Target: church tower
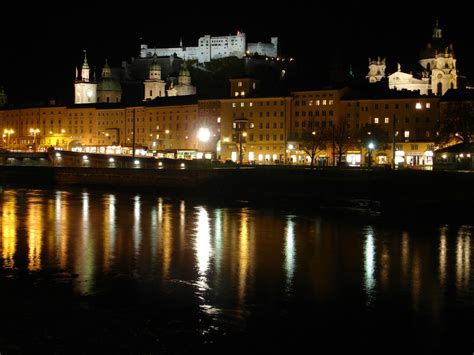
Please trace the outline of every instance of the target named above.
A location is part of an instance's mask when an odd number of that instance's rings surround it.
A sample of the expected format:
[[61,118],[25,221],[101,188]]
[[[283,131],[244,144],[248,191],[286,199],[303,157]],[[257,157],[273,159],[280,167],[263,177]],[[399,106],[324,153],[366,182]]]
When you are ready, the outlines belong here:
[[166,96],[165,88],[166,84],[161,78],[161,67],[159,63],[158,64],[158,59],[155,52],[153,60],[150,66],[149,71],[149,79],[145,80],[145,87],[144,100],[152,100],[157,97],[162,97]]
[[120,83],[112,77],[112,72],[106,59],[105,65],[102,70],[101,78],[99,80],[97,86],[97,94],[99,103],[116,103],[121,102],[122,91]]
[[94,80],[91,80],[90,75],[90,69],[87,60],[87,54],[84,49],[84,62],[82,66],[80,78],[77,74],[75,85],[75,104],[82,104],[97,103],[97,85]]
[[456,60],[452,44],[446,45],[442,35],[442,31],[437,20],[433,33],[432,41],[426,45],[426,47],[420,52],[420,65],[425,69],[424,75],[430,78],[431,83],[430,88],[432,93],[440,96],[445,94],[448,89],[457,89],[457,77]]
[[369,72],[366,77],[368,79],[369,83],[375,83],[381,81],[381,79],[385,77],[386,61],[385,57],[381,60],[379,56],[376,60],[371,60],[371,58],[369,58]]
[[179,73],[178,81],[178,85],[172,86],[168,90],[168,96],[179,96],[196,95],[196,87],[192,85],[190,73],[185,61],[184,61]]

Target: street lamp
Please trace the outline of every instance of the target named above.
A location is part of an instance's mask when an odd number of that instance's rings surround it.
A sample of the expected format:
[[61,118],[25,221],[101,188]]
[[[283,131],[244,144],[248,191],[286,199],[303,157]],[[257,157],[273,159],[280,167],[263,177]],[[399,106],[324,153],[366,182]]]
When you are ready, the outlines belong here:
[[13,129],[4,129],[4,135],[7,135],[7,147],[11,146],[10,145],[10,135],[15,133]]
[[368,145],[368,169],[372,168],[371,167],[371,157],[372,151],[375,147],[374,143],[370,142]]
[[36,151],[36,134],[37,134],[41,131],[38,129],[30,128],[29,132],[33,135],[33,143],[34,151]]

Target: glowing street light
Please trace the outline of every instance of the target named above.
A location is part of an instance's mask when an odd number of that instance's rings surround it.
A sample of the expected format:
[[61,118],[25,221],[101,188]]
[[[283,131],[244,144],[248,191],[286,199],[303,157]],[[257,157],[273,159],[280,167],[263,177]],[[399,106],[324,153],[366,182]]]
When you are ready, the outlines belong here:
[[211,136],[211,133],[209,129],[204,127],[203,127],[198,130],[197,136],[199,140],[199,141],[204,142],[208,142]]
[[7,138],[7,146],[11,145],[10,144],[10,136],[16,132],[12,129],[4,129],[4,137],[6,134]]
[[371,141],[368,145],[368,167],[370,170],[371,166],[371,159],[372,151],[375,147],[374,143],[372,142]]
[[38,129],[30,128],[29,132],[33,135],[33,145],[35,152],[36,150],[36,136],[40,131],[40,129]]

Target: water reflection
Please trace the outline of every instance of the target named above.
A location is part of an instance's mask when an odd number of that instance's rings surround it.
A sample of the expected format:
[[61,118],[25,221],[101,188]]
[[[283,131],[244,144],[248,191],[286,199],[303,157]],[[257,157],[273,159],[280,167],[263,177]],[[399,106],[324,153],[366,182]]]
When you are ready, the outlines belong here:
[[243,208],[240,215],[239,242],[238,248],[239,252],[238,263],[239,263],[238,284],[238,301],[241,306],[245,304],[245,299],[248,281],[249,268],[250,264],[249,237],[249,214],[248,209]]
[[104,265],[104,270],[106,271],[110,270],[111,263],[114,257],[115,252],[116,236],[116,197],[112,194],[110,194],[105,196],[103,200],[103,231],[104,241],[103,245]]
[[[69,281],[74,292],[82,294],[116,294],[117,290],[126,297],[126,302],[174,307],[172,317],[186,311],[184,318],[196,313],[200,320],[210,318],[211,325],[246,323],[271,312],[274,316],[272,322],[291,308],[282,309],[289,305],[317,322],[329,308],[332,314],[349,310],[345,315],[336,314],[334,319],[345,319],[347,314],[359,319],[372,312],[379,312],[376,319],[382,319],[386,312],[393,314],[393,302],[397,302],[406,323],[420,324],[419,318],[429,319],[430,325],[445,322],[447,311],[472,303],[473,293],[472,266],[472,226],[448,226],[423,228],[388,226],[367,221],[350,223],[336,217],[326,216],[289,215],[274,209],[238,207],[226,208],[197,204],[191,200],[164,199],[143,194],[48,191],[26,191],[5,190],[0,195],[0,259],[2,269],[29,271],[50,270],[79,274]],[[5,273],[1,269],[0,282]],[[180,324],[188,324],[180,318]]]
[[375,260],[376,254],[374,238],[374,233],[373,228],[370,226],[366,228],[365,234],[364,253],[364,276],[365,288],[367,296],[367,302],[368,304],[372,303],[374,288],[376,283],[375,276]]
[[141,208],[140,197],[141,196],[137,195],[134,197],[133,220],[133,251],[134,249],[136,259],[138,260],[139,256],[141,243],[142,239],[141,222]]
[[61,269],[65,269],[67,265],[68,253],[68,241],[69,237],[68,222],[68,211],[67,194],[64,192],[56,191],[55,195],[54,214],[55,237],[57,254],[59,254],[59,263]]
[[446,281],[447,263],[447,233],[448,229],[447,226],[443,226],[440,230],[439,256],[439,275],[440,285],[443,289],[445,286]]
[[28,254],[28,269],[31,271],[39,271],[41,267],[42,235],[43,226],[42,213],[43,209],[38,200],[34,197],[29,200],[29,204],[27,220],[28,246],[29,251]]
[[95,260],[96,249],[94,243],[94,239],[91,232],[90,215],[90,208],[89,201],[90,197],[88,192],[84,192],[81,194],[82,200],[82,219],[80,225],[80,237],[74,245],[76,255],[75,268],[76,273],[80,276],[77,286],[79,291],[84,294],[90,294],[93,288],[94,274],[96,265]]
[[465,291],[469,284],[470,274],[470,268],[471,248],[470,244],[471,234],[471,226],[461,226],[459,229],[457,238],[456,243],[456,284],[458,291]]
[[194,246],[196,255],[198,276],[197,283],[198,289],[201,291],[205,291],[208,287],[207,272],[209,268],[209,263],[211,255],[211,245],[210,222],[207,210],[201,206],[196,208],[195,246]]
[[16,267],[14,258],[16,250],[17,240],[17,213],[16,196],[14,192],[10,191],[5,191],[1,197],[3,203],[1,204],[2,212],[1,214],[2,218],[2,251],[3,267],[7,269]]
[[294,232],[295,227],[294,216],[288,216],[287,218],[285,230],[285,266],[286,276],[287,292],[290,292],[291,287],[293,280],[295,269],[295,230]]

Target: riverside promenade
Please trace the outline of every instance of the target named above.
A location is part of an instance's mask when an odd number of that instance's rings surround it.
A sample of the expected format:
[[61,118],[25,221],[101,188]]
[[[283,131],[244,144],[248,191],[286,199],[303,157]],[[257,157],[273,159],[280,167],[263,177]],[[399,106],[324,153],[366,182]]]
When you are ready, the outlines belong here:
[[464,214],[469,215],[474,212],[474,174],[451,171],[434,171],[346,168],[329,167],[312,169],[300,166],[230,165],[199,161],[185,161],[148,158],[114,157],[112,162],[109,156],[60,152],[60,156],[43,153],[27,156],[11,158],[2,157],[0,161],[0,184],[20,184],[28,186],[78,186],[105,189],[148,190],[160,193],[222,199],[226,198],[256,201],[282,201],[314,208],[351,208],[375,206],[384,213],[397,214]]

